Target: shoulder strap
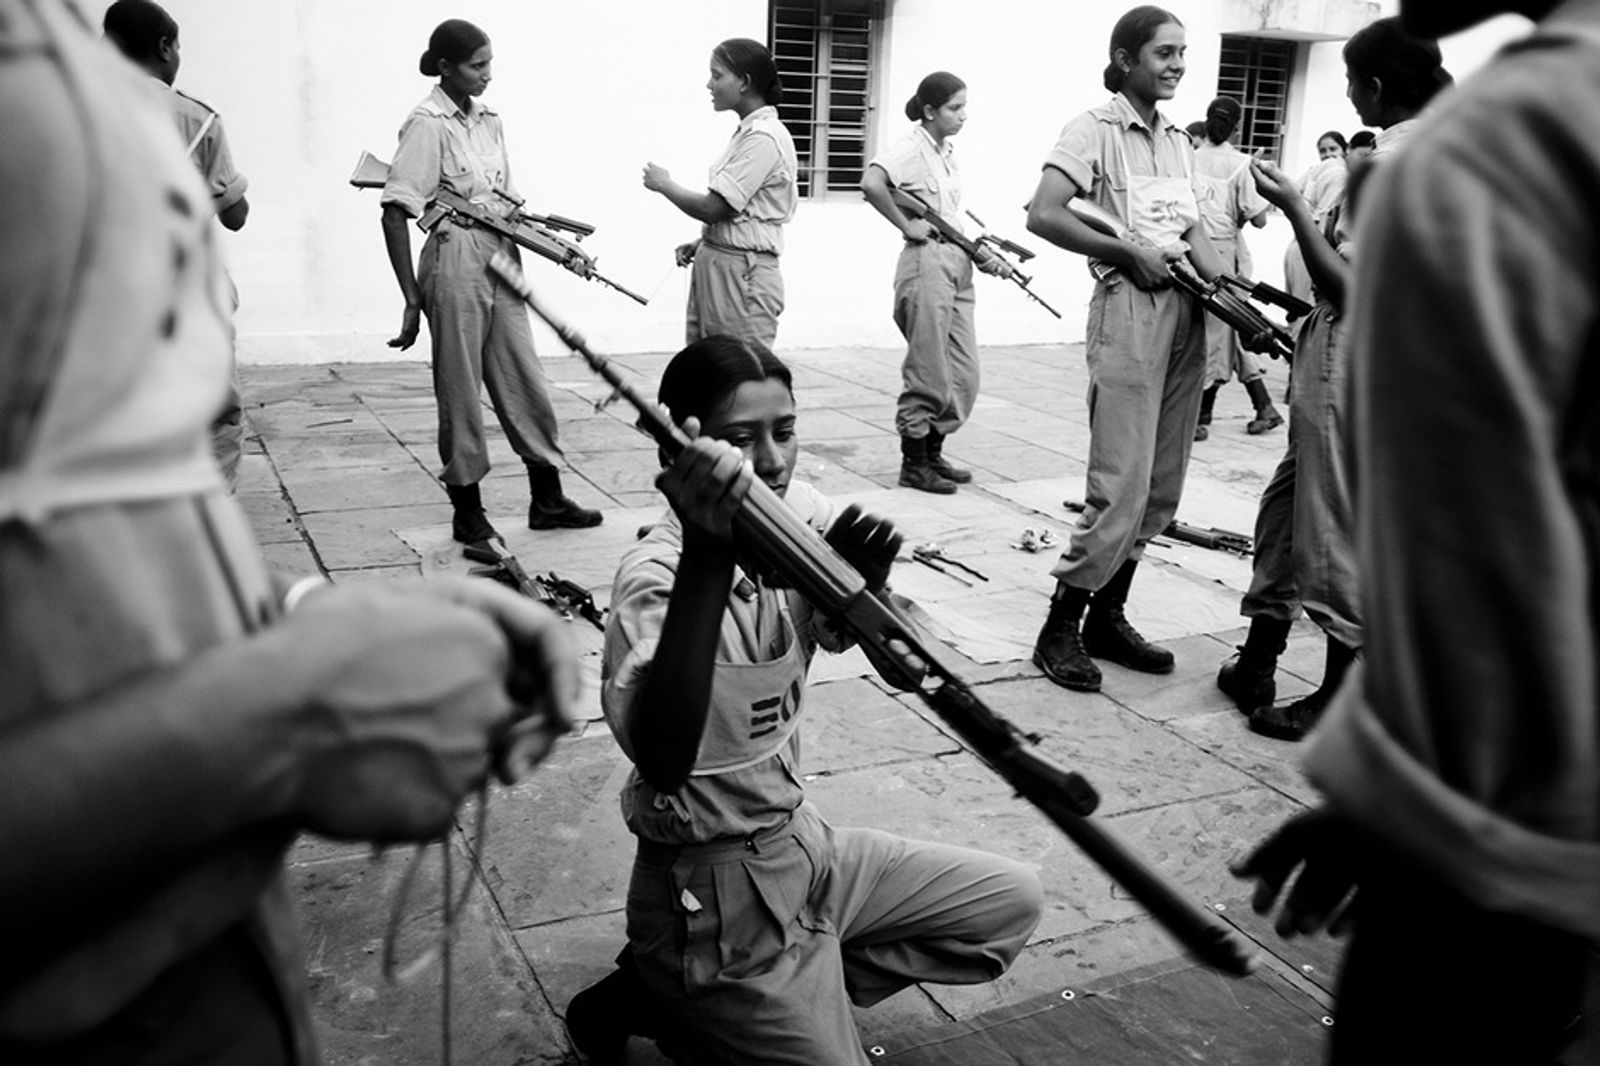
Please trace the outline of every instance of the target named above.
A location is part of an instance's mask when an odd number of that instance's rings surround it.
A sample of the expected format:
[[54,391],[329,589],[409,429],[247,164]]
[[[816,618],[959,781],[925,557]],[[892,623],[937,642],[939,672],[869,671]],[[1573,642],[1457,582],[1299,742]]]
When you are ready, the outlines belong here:
[[206,116],[204,120],[186,148],[186,153],[191,159],[215,121],[217,112],[211,111]]

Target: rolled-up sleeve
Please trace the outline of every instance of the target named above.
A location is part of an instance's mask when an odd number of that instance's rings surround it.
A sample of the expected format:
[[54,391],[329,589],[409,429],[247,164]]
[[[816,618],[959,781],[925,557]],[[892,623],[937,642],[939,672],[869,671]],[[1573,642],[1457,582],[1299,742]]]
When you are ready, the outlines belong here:
[[1094,193],[1097,176],[1097,161],[1100,157],[1099,130],[1100,122],[1091,114],[1085,113],[1068,122],[1061,131],[1058,140],[1045,159],[1043,166],[1057,169],[1073,182],[1084,196]]
[[603,713],[619,743],[630,759],[635,757],[628,740],[627,724],[639,691],[647,677],[661,638],[675,578],[675,570],[662,559],[644,559],[633,566],[625,561],[616,578],[605,635],[600,696]]
[[237,170],[232,160],[226,135],[219,116],[206,134],[198,154],[204,176],[216,210],[220,212],[234,205],[244,198],[248,188],[248,179]]
[[877,166],[885,172],[891,184],[901,186],[906,184],[908,174],[913,174],[917,171],[918,154],[914,139],[906,137],[898,140],[886,148],[871,160],[870,165]]
[[782,165],[782,154],[775,140],[765,133],[753,131],[744,135],[722,166],[711,175],[710,190],[721,196],[736,213],[743,211],[755,195]]
[[401,127],[398,146],[379,202],[385,205],[394,204],[411,217],[420,216],[428,203],[433,199],[439,186],[443,154],[442,119],[414,112]]

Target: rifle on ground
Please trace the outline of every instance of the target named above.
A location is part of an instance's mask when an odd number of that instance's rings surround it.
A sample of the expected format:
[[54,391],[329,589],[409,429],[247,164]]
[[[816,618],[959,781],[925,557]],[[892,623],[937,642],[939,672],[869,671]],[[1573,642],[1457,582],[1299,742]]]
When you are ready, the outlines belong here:
[[474,576],[483,576],[499,581],[533,600],[544,604],[570,620],[571,615],[541,579],[528,575],[514,555],[495,537],[467,544],[462,551],[467,560],[486,564],[485,568],[473,571]]
[[[441,187],[417,221],[418,227],[427,233],[445,218],[492,231],[588,280],[596,281],[642,304],[648,304],[648,299],[599,273],[594,259],[577,242],[596,231],[593,225],[556,215],[539,215],[523,210],[523,202],[498,189],[493,191],[511,204],[512,210],[508,216],[499,215],[485,205],[471,202]],[[350,185],[359,188],[383,188],[391,166],[364,150],[350,179]],[[572,233],[570,240],[559,231]]]
[[[1169,272],[1175,285],[1198,299],[1206,310],[1236,331],[1245,346],[1276,358],[1291,360],[1295,341],[1283,327],[1271,321],[1235,290],[1249,285],[1252,296],[1256,283],[1248,283],[1241,279],[1228,280],[1228,275],[1221,275],[1213,282],[1203,281],[1185,261],[1168,263]],[[1150,244],[1097,205],[1075,195],[1068,203],[1068,209],[1081,220],[1105,235],[1134,243]],[[1116,272],[1117,268],[1101,261],[1092,268],[1095,277],[1102,281]],[[1286,299],[1294,299],[1286,294],[1281,294]]]
[[1005,257],[1004,252],[1015,254],[1021,262],[1033,257],[1033,253],[1012,242],[986,234],[975,240],[966,236],[960,229],[935,211],[915,193],[892,186],[889,191],[893,203],[908,216],[925,220],[933,227],[940,239],[961,249],[976,263],[981,264],[999,258],[1010,270],[1009,277],[1027,296],[1057,318],[1062,315],[1030,289],[1031,279]]
[[[1253,538],[1247,535],[1213,527],[1199,527],[1175,520],[1171,522],[1162,535],[1177,541],[1214,550],[1220,550],[1248,558],[1253,554]],[[1083,513],[1086,504],[1075,500],[1063,500],[1063,508],[1076,513]]]
[[605,612],[596,605],[590,591],[582,586],[551,571],[540,576],[539,580],[550,590],[554,597],[570,611],[575,612],[604,632],[605,626]]
[[[1256,962],[1247,941],[1126,848],[1107,828],[1089,817],[1098,805],[1098,794],[1081,775],[1066,770],[1038,753],[1037,740],[988,708],[951,664],[949,650],[915,624],[883,594],[873,594],[861,576],[768,487],[756,479],[734,520],[735,545],[847,628],[890,682],[919,696],[992,769],[1053,822],[1205,964],[1235,976],[1250,973]],[[662,407],[645,399],[609,361],[591,351],[582,336],[539,304],[514,259],[497,254],[489,265],[567,345],[638,410],[640,423],[668,456],[677,455],[690,442]]]

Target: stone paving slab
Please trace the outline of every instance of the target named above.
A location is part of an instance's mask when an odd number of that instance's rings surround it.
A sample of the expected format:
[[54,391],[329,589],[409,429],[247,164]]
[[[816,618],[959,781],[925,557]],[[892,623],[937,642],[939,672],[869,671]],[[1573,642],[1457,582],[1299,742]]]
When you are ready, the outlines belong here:
[[[295,865],[292,880],[307,933],[308,976],[320,1039],[329,1062],[377,1062],[423,1066],[441,1062],[442,1001],[439,983],[443,969],[435,963],[411,983],[396,986],[385,983],[380,962],[388,924],[406,867],[418,852],[397,848],[377,862],[361,856]],[[455,1062],[512,1064],[571,1062],[561,1026],[528,969],[514,940],[499,922],[489,899],[479,890],[470,895],[458,917],[459,931],[452,944],[449,1027]],[[436,943],[442,919],[442,885],[437,846],[422,854],[395,940],[399,959],[410,960]],[[469,871],[466,853],[457,847],[454,856],[455,881]]]

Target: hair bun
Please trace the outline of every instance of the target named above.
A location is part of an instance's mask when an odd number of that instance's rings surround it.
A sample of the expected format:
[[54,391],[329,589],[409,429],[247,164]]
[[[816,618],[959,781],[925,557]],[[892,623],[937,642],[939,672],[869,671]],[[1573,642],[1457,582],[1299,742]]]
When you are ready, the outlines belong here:
[[1218,97],[1211,102],[1206,111],[1206,120],[1218,120],[1231,124],[1236,124],[1242,116],[1243,112],[1242,105],[1236,100],[1230,97]]
[[430,77],[435,76],[438,72],[438,59],[430,49],[423,52],[419,60],[419,70],[422,75]]

